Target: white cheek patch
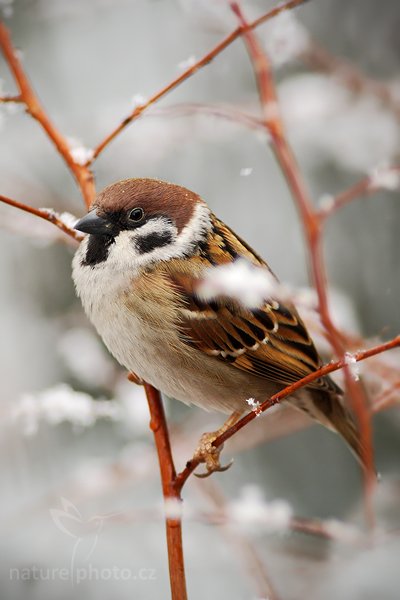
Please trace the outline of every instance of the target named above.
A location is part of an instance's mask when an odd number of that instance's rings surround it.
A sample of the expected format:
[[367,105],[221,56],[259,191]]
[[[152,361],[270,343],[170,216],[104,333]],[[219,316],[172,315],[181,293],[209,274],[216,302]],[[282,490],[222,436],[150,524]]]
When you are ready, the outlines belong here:
[[109,248],[107,259],[103,262],[89,268],[100,272],[103,268],[110,269],[115,273],[130,273],[133,277],[142,269],[159,261],[165,261],[175,258],[181,258],[193,252],[198,242],[204,239],[211,226],[210,212],[206,204],[197,204],[190,220],[180,233],[170,220],[161,216],[152,219],[137,229],[121,231]]

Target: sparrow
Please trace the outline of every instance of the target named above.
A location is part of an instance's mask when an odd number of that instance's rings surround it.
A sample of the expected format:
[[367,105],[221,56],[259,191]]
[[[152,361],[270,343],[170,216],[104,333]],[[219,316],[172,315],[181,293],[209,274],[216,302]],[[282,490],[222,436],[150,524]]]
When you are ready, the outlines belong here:
[[[243,259],[272,273],[266,262],[242,239],[216,217],[199,195],[183,187],[159,180],[139,178],[120,181],[105,188],[96,198],[88,213],[76,223],[74,228],[86,234],[73,259],[73,281],[85,311],[110,352],[121,365],[172,398],[210,410],[232,415],[219,431],[203,435],[195,456],[206,463],[206,475],[216,470],[226,470],[219,463],[219,450],[212,446],[212,440],[250,408],[246,401],[251,397],[257,403],[320,368],[321,360],[302,320],[293,304],[269,297],[261,307],[251,309],[236,300],[222,296],[208,302],[197,293],[197,286],[210,268]],[[285,400],[326,427],[341,434],[362,463],[362,454],[359,436],[352,414],[344,404],[342,392],[329,376],[324,376]]]

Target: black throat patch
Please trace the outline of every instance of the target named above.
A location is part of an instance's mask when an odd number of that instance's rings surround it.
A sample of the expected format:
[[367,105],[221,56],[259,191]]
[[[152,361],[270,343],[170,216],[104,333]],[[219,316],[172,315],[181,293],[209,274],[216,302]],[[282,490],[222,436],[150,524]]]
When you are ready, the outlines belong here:
[[110,246],[114,242],[114,238],[108,235],[98,235],[90,234],[88,242],[86,255],[82,261],[82,266],[89,266],[93,267],[98,264],[105,261],[108,256]]

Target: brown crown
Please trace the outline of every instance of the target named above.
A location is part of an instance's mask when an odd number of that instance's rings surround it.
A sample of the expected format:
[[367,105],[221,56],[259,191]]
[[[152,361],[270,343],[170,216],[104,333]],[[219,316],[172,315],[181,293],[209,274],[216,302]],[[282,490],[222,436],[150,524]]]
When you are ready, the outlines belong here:
[[189,221],[198,202],[203,203],[202,199],[195,193],[183,187],[170,183],[153,179],[140,178],[123,180],[110,185],[100,192],[94,201],[93,208],[97,208],[100,215],[123,210],[127,211],[136,207],[141,207],[148,216],[162,215],[170,217],[175,223],[179,232]]

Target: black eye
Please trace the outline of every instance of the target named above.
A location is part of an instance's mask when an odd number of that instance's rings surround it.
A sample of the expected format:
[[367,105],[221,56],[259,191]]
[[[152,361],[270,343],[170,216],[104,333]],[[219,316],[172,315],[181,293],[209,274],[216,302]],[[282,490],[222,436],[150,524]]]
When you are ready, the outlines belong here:
[[129,212],[128,219],[131,221],[136,222],[140,222],[144,217],[144,212],[142,208],[138,207],[133,209]]

